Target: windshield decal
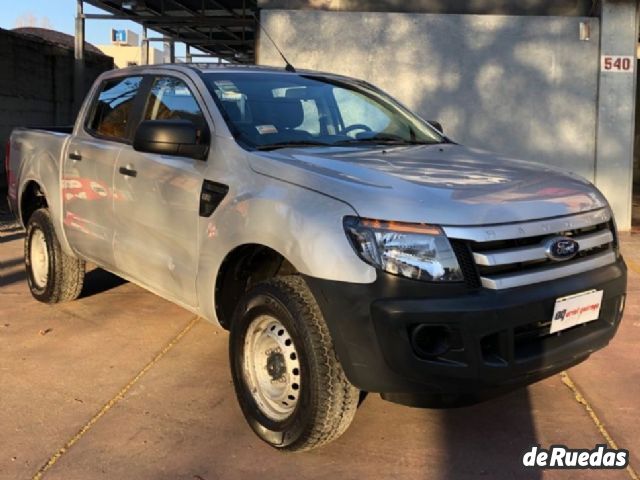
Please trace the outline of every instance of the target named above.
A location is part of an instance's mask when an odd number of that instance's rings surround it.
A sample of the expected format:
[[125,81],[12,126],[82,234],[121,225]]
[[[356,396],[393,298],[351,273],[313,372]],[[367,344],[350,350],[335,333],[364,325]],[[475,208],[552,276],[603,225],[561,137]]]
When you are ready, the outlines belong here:
[[258,125],[255,127],[259,134],[261,135],[270,134],[274,134],[278,133],[278,132],[277,128],[273,125]]

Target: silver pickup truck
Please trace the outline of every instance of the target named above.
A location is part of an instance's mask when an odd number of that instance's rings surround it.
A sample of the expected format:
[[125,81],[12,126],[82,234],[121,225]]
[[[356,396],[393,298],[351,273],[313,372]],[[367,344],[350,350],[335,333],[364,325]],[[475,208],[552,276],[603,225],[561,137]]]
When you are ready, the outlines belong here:
[[438,123],[425,121],[367,82],[330,74],[238,66],[206,67],[168,65],[125,69],[102,74],[89,93],[73,129],[15,129],[10,138],[8,168],[10,206],[26,228],[25,257],[29,286],[35,299],[49,303],[73,300],[80,295],[88,260],[230,330],[230,364],[238,400],[249,424],[261,439],[283,450],[309,450],[339,437],[352,421],[363,392],[379,392],[387,400],[414,406],[443,407],[472,403],[534,382],[580,362],[612,340],[623,314],[627,271],[619,250],[614,220],[607,202],[594,186],[573,174],[461,146],[444,135]]

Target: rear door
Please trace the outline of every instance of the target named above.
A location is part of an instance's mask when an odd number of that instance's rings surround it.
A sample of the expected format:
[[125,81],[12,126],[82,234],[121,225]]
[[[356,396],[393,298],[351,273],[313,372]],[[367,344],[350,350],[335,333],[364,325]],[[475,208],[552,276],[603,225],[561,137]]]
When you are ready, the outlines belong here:
[[[115,172],[114,186],[115,192],[120,201],[115,202],[115,214],[118,220],[114,246],[117,268],[137,281],[166,296],[192,306],[197,306],[196,284],[198,252],[199,201],[206,165],[205,161],[182,157],[139,152],[126,144],[119,155]],[[177,74],[157,76],[150,80],[150,88],[142,107],[141,120],[156,120],[179,119],[191,121],[204,133],[208,128],[202,108],[202,99],[197,96],[195,88],[188,79]]]
[[105,80],[99,87],[87,113],[85,122],[76,131],[69,144],[67,155],[63,160],[62,189],[64,229],[72,247],[83,256],[107,267],[113,267],[113,240],[115,229],[113,213],[113,204],[116,200],[112,185],[115,165],[123,146],[130,142],[130,122],[135,103],[143,80],[143,76],[124,76]]

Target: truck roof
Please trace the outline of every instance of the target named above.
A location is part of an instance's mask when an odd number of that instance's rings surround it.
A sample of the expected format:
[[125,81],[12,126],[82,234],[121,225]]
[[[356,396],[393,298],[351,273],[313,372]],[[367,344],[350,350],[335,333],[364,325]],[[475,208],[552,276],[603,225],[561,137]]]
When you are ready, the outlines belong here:
[[183,64],[204,72],[210,72],[218,70],[244,72],[267,72],[290,73],[295,73],[293,72],[289,72],[283,67],[270,66],[250,64],[229,64],[195,63]]
[[222,72],[243,73],[280,73],[296,75],[301,73],[328,76],[339,78],[349,78],[338,74],[305,69],[298,69],[294,72],[289,71],[282,67],[268,66],[249,64],[228,64],[206,63],[163,63],[165,64],[144,65],[132,66],[114,70],[121,74],[126,74],[129,72],[147,71],[157,69],[187,69],[194,70],[200,73]]

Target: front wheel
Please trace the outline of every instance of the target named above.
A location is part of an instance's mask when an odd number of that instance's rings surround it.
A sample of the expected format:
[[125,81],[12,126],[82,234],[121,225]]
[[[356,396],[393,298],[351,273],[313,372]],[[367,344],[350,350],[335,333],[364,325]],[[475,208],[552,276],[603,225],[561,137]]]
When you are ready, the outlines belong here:
[[42,302],[51,304],[77,299],[82,289],[85,272],[85,262],[64,253],[56,236],[48,209],[39,209],[33,213],[29,219],[26,229],[25,248],[24,252],[28,284],[33,297]]
[[310,450],[334,440],[344,432],[354,418],[360,393],[347,379],[334,351],[329,332],[318,306],[303,279],[297,276],[287,276],[272,279],[258,284],[249,290],[238,306],[231,326],[230,345],[230,360],[236,393],[245,418],[258,436],[274,447],[291,451]]

